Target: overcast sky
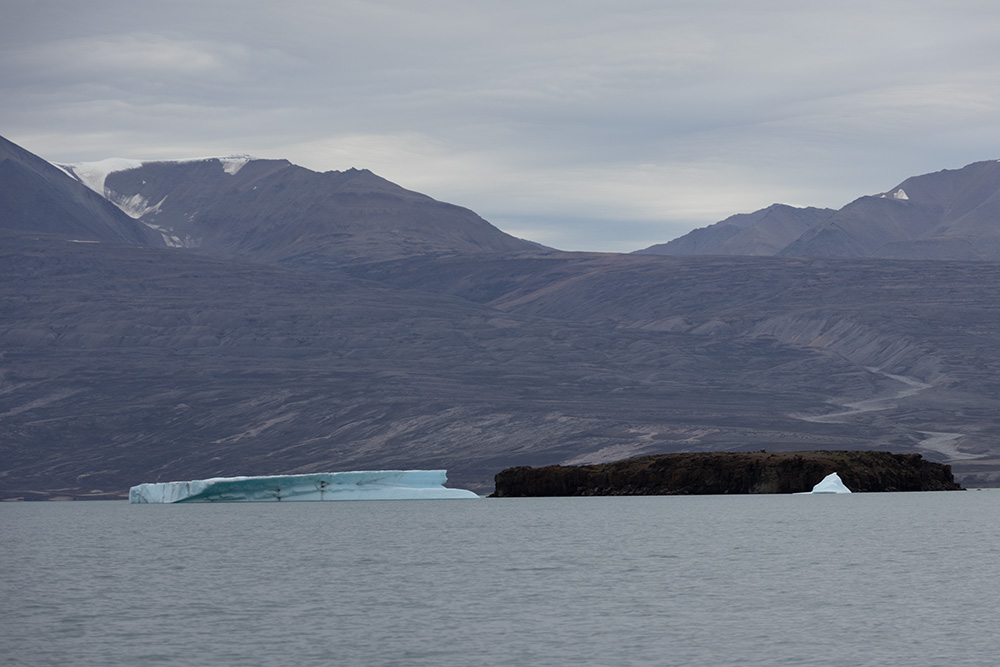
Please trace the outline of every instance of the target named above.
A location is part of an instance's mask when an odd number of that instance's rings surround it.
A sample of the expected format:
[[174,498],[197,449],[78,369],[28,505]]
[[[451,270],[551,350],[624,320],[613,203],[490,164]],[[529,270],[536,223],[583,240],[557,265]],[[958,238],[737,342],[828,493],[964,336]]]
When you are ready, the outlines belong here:
[[807,2],[800,0],[561,0],[452,1],[254,0],[4,0],[0,28],[0,134],[50,161],[68,162],[117,157],[155,159],[248,153],[258,157],[283,158],[317,171],[366,168],[407,188],[472,209],[507,232],[566,250],[629,251],[667,240],[735,213],[755,210],[776,202],[837,208],[864,194],[883,192],[909,176],[1000,157],[1000,4],[993,0],[882,0]]

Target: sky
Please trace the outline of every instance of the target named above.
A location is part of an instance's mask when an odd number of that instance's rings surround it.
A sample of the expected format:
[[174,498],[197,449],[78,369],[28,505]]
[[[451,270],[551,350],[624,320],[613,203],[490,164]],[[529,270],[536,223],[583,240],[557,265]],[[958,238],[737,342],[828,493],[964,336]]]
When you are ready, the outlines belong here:
[[661,243],[737,213],[754,211],[774,203],[838,208],[860,196],[887,191],[907,177],[1000,157],[1000,4],[993,0],[828,0],[822,4],[789,0],[508,0],[501,2],[414,0],[157,0],[4,0],[0,32],[0,134],[50,162],[74,162],[107,158],[164,159],[243,154],[282,159],[319,171],[366,168],[400,185],[473,210],[510,234],[566,250],[625,252]]

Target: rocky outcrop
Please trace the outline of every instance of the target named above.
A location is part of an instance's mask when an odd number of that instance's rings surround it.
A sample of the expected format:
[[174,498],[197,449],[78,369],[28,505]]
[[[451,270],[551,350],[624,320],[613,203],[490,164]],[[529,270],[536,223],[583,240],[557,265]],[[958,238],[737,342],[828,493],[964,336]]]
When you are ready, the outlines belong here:
[[762,451],[751,453],[682,453],[647,456],[604,464],[576,466],[521,467],[509,468],[496,475],[496,490],[492,497],[529,497],[552,496],[745,494],[777,494],[809,491],[828,474],[837,472],[847,487],[855,492],[962,490],[954,480],[950,466],[924,460],[920,454],[896,454],[872,451],[810,451],[771,453]]

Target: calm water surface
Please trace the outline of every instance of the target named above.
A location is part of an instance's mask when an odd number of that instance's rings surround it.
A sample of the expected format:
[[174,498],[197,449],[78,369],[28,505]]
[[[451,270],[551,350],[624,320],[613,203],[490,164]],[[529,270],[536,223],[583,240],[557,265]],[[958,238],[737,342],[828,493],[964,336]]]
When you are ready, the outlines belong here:
[[832,496],[724,496],[139,506],[120,502],[0,504],[0,662],[6,665],[387,665],[991,665],[1000,663],[1000,490],[945,493]]

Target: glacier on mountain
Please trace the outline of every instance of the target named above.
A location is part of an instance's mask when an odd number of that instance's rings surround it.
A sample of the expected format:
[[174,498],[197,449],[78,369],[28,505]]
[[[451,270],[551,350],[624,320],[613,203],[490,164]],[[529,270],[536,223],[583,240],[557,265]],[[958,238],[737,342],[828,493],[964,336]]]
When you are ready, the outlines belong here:
[[242,154],[244,155],[235,155],[222,158],[217,158],[223,164],[223,169],[227,174],[234,175],[246,164],[253,159],[250,155]]
[[121,210],[134,219],[139,219],[149,213],[159,213],[160,208],[166,199],[166,196],[154,205],[150,205],[149,201],[140,194],[136,194],[128,197],[113,196],[109,197],[110,201],[116,205]]
[[205,502],[319,501],[455,499],[480,498],[477,494],[467,490],[443,487],[447,478],[445,470],[378,470],[372,471],[332,472],[290,475],[225,477],[188,481],[139,484],[129,490],[129,502],[135,504],[158,503]]
[[105,181],[108,175],[115,172],[139,168],[143,165],[143,161],[123,158],[110,158],[98,161],[83,162],[55,165],[101,196],[105,196]]
[[[156,160],[141,160],[122,158],[110,158],[97,161],[70,163],[54,163],[54,165],[95,192],[103,196],[107,196],[105,185],[106,178],[112,173],[140,168],[145,164],[158,163],[173,163],[177,164],[199,162],[218,161],[226,174],[235,175],[243,166],[256,158],[247,154],[236,154],[222,157],[212,157]],[[114,202],[121,207],[122,203]]]
[[116,172],[140,168],[147,164],[181,164],[199,162],[217,162],[226,174],[235,175],[248,163],[256,158],[248,154],[235,154],[223,157],[212,157],[163,160],[140,160],[121,158],[110,158],[98,161],[70,163],[52,163],[68,175],[107,199],[126,214],[138,220],[161,235],[166,246],[171,247],[195,247],[199,244],[198,240],[189,237],[181,238],[171,229],[141,219],[151,213],[157,214],[166,200],[166,195],[154,204],[141,194],[137,193],[130,196],[122,195],[107,187],[105,183],[108,176]]

